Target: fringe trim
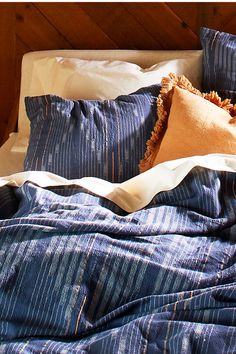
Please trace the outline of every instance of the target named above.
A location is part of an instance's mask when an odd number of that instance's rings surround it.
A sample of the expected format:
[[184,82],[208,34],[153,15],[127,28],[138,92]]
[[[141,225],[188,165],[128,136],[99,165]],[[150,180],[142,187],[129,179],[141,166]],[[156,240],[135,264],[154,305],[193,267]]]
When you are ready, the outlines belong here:
[[150,137],[146,144],[147,148],[143,159],[141,160],[139,165],[139,169],[141,173],[144,172],[152,167],[156,155],[159,149],[160,143],[162,139],[166,129],[167,125],[167,113],[164,108],[163,99],[160,94],[157,99],[157,120]]
[[162,87],[159,95],[157,98],[157,120],[150,137],[146,144],[147,146],[146,151],[144,157],[140,162],[139,167],[140,173],[144,172],[152,167],[156,156],[159,150],[162,139],[167,128],[173,93],[174,87],[178,86],[179,87],[195,94],[202,97],[207,100],[221,108],[225,110],[233,117],[230,122],[231,124],[235,123],[236,117],[236,104],[234,105],[232,104],[230,99],[225,99],[222,101],[217,92],[213,91],[206,93],[201,93],[198,89],[194,88],[190,81],[183,75],[178,76],[174,73],[170,73],[168,77],[163,77],[161,83]]
[[231,102],[231,99],[225,99],[222,101],[221,97],[219,97],[218,93],[214,91],[210,91],[212,92],[202,94],[202,97],[221,108],[225,110],[233,117],[236,115],[236,104],[233,105]]

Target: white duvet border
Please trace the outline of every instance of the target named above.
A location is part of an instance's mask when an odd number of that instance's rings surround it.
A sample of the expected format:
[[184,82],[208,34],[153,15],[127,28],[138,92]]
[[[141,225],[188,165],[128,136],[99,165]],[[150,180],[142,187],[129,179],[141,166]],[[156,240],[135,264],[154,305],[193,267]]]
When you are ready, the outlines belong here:
[[22,186],[27,180],[43,188],[44,187],[68,185],[77,185],[82,187],[97,195],[107,198],[129,213],[139,210],[146,206],[158,192],[174,189],[195,166],[199,166],[214,170],[223,171],[236,172],[236,155],[218,154],[210,154],[203,156],[194,156],[166,162],[162,163],[143,173],[131,179],[119,184],[112,183],[98,178],[90,177],[85,177],[81,179],[68,180],[52,173],[41,171],[34,171],[22,172],[0,178],[0,187],[5,185],[17,187]]

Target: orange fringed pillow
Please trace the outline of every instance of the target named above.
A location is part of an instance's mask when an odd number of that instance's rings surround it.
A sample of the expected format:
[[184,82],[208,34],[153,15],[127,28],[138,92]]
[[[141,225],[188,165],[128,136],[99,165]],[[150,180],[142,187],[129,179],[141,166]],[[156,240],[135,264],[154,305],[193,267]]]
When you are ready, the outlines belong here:
[[169,76],[162,79],[162,88],[157,100],[158,119],[151,136],[147,143],[147,148],[144,158],[140,163],[140,172],[143,172],[161,162],[194,155],[203,155],[211,153],[223,153],[236,154],[236,128],[234,116],[236,116],[236,105],[231,104],[229,98],[222,101],[216,92],[202,93],[193,87],[189,80],[184,76],[177,76],[171,73]]

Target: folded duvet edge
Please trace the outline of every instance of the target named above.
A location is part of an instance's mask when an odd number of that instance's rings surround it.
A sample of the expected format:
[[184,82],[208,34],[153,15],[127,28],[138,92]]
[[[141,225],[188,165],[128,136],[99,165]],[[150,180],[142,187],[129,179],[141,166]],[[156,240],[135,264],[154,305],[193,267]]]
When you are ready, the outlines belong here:
[[0,187],[6,185],[16,187],[21,187],[26,181],[31,182],[43,188],[45,187],[77,185],[86,189],[99,196],[107,198],[129,213],[134,212],[143,208],[148,205],[155,195],[160,192],[170,190],[176,187],[194,167],[198,166],[214,170],[221,171],[236,172],[236,155],[218,154],[210,154],[202,156],[195,156],[169,161],[156,165],[151,169],[124,182],[119,184],[113,183],[94,177],[86,177],[79,179],[69,180],[52,173],[44,171],[33,171],[21,172],[8,176],[0,177]]

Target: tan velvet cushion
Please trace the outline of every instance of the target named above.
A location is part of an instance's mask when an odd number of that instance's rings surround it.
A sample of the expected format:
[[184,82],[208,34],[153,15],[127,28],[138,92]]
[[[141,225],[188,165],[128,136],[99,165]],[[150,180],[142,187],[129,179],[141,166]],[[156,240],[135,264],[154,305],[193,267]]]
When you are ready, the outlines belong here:
[[203,155],[211,153],[221,153],[236,154],[236,125],[228,112],[205,99],[184,89],[175,86],[173,93],[169,116],[168,118],[167,129],[161,142],[159,150],[154,159],[153,166],[161,162],[194,155]]

